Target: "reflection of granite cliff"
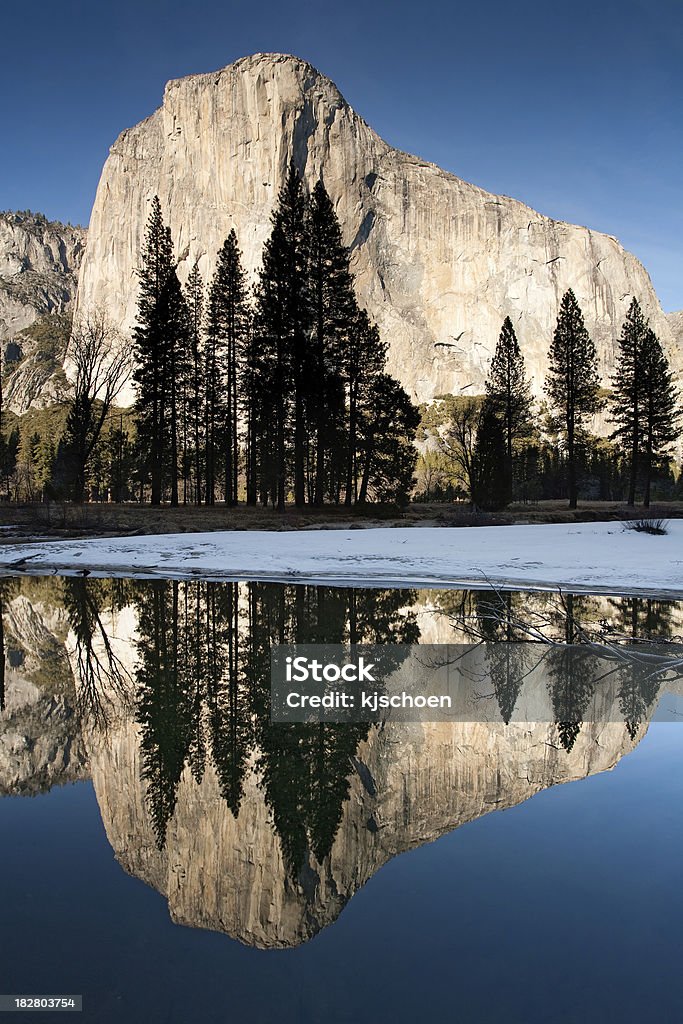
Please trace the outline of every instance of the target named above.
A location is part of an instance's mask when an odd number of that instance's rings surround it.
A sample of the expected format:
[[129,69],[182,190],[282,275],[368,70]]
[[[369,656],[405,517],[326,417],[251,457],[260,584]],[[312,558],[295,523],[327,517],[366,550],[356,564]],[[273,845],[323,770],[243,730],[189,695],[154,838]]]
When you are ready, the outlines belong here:
[[163,851],[158,850],[147,809],[144,784],[140,778],[139,730],[131,723],[92,743],[90,751],[94,784],[107,835],[123,868],[165,894],[172,917],[176,922],[225,932],[247,944],[265,948],[293,946],[305,941],[336,919],[346,902],[389,858],[438,837],[486,812],[514,805],[550,785],[579,778],[610,768],[633,747],[623,724],[585,725],[569,755],[561,748],[554,726],[485,724],[388,725],[382,730],[374,729],[357,753],[350,793],[330,855],[319,865],[310,854],[296,881],[290,880],[256,773],[248,773],[242,805],[236,820],[220,795],[215,773],[209,768],[199,786],[186,768]]
[[20,594],[3,603],[3,651],[0,655],[4,660],[4,708],[0,714],[0,794],[32,794],[48,790],[54,785],[87,777],[86,759],[75,709],[73,681],[63,643],[64,616],[50,606]]
[[[633,741],[623,723],[617,694],[603,696],[596,717],[611,724],[584,724],[567,752],[556,725],[503,724],[493,684],[487,700],[477,700],[477,721],[465,724],[402,725],[394,722],[372,729],[348,763],[350,787],[330,853],[319,862],[309,850],[295,874],[288,868],[257,764],[258,747],[249,757],[237,819],[231,812],[209,758],[200,783],[185,766],[161,849],[153,825],[141,746],[141,729],[122,701],[103,729],[88,725],[83,743],[75,727],[74,698],[82,699],[73,612],[68,620],[58,599],[72,590],[72,609],[78,585],[63,582],[52,600],[48,581],[40,581],[41,601],[31,589],[36,583],[23,580],[20,593],[3,594],[7,708],[0,725],[0,785],[3,792],[31,792],[69,778],[84,777],[85,747],[90,757],[94,785],[108,838],[122,867],[163,893],[175,922],[224,932],[247,944],[265,948],[289,947],[305,941],[334,920],[354,893],[393,856],[430,841],[490,811],[511,806],[552,785],[611,768],[642,737],[642,726],[633,730]],[[136,676],[140,620],[135,605],[127,604],[113,616],[101,603],[93,651],[104,657],[103,636],[130,681]],[[454,641],[454,618],[424,602],[417,605],[422,639],[433,643]],[[543,679],[520,694],[518,707],[548,717],[554,710]],[[20,748],[10,749],[12,736],[20,738]],[[72,670],[77,680],[77,696],[73,692]],[[530,603],[543,606],[543,595]]]

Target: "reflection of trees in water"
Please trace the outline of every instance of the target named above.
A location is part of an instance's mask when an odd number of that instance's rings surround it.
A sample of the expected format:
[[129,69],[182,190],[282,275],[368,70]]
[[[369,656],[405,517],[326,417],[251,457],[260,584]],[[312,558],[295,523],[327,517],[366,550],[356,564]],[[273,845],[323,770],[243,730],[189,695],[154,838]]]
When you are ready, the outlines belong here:
[[640,725],[647,717],[659,693],[662,683],[662,677],[649,666],[644,668],[635,669],[631,667],[626,667],[620,670],[619,705],[629,736],[634,740]]
[[[610,634],[616,639],[626,638],[639,643],[664,641],[669,642],[678,638],[672,637],[674,602],[638,597],[610,599],[612,611],[608,628]],[[661,674],[655,671],[651,665],[647,664],[633,669],[626,667],[620,672],[619,705],[629,734],[633,740],[640,725],[647,716],[659,693],[662,683]]]
[[588,599],[569,594],[562,602],[565,611],[564,622],[564,641],[566,648],[553,648],[548,671],[549,676],[548,687],[552,702],[554,717],[562,746],[567,752],[571,751],[582,726],[585,713],[594,695],[600,670],[598,657],[590,650],[578,650],[575,646],[582,638],[581,616]]
[[272,643],[415,643],[420,638],[414,614],[402,611],[415,597],[409,592],[374,591],[290,585],[156,581],[138,587],[138,718],[142,727],[143,768],[152,822],[159,845],[163,846],[183,770],[188,764],[196,781],[200,781],[209,758],[215,769],[221,793],[235,817],[239,811],[245,773],[252,753],[256,753],[260,779],[290,873],[299,872],[309,848],[319,861],[329,854],[349,790],[353,755],[368,732],[368,724],[270,724],[270,648]]
[[[222,796],[236,817],[239,811],[247,766],[255,764],[290,873],[298,873],[309,850],[320,860],[329,853],[349,791],[353,758],[369,726],[320,723],[270,724],[270,651],[272,643],[415,644],[420,638],[415,613],[406,611],[416,600],[415,592],[292,585],[160,581],[140,582],[72,579],[63,582],[64,599],[74,633],[82,702],[101,725],[107,694],[124,694],[126,679],[101,619],[106,606],[115,611],[134,602],[137,612],[136,714],[142,730],[142,758],[150,815],[159,845],[163,845],[185,767],[198,783],[212,764]],[[547,659],[549,692],[562,746],[571,751],[599,681],[609,672],[618,681],[620,708],[632,737],[657,696],[662,670],[637,672],[627,656],[610,668],[600,664],[603,637],[629,640],[647,630],[651,636],[670,630],[671,606],[664,602],[623,600],[601,632],[582,624],[595,621],[595,598],[545,594],[530,606],[526,593],[461,592],[447,594],[449,619],[471,640],[496,641],[487,650],[487,667],[503,721],[510,722],[524,681],[539,661]]]
[[520,645],[524,640],[515,626],[518,606],[522,595],[509,592],[491,595],[487,592],[476,592],[475,602],[479,637],[489,642],[486,649],[487,666],[502,718],[505,724],[509,724],[531,662],[528,645]]
[[81,718],[86,716],[101,729],[107,726],[116,707],[126,706],[131,700],[131,677],[114,650],[110,636],[102,621],[102,610],[108,606],[112,612],[124,607],[128,599],[127,582],[122,580],[102,580],[88,581],[78,578],[65,578],[62,582],[62,598],[75,639],[74,655],[76,664],[77,690],[77,712]]
[[674,602],[649,598],[630,597],[616,599],[610,598],[608,602],[611,610],[609,621],[604,623],[606,631],[616,638],[624,637],[640,641],[644,640],[655,641],[663,639],[670,640],[673,632],[673,622]]
[[[616,693],[627,731],[632,739],[658,696],[664,674],[671,669],[680,673],[679,660],[675,651],[669,659],[653,651],[652,644],[661,641],[673,642],[679,639],[671,636],[674,603],[642,598],[608,599],[611,616],[598,618],[598,599],[589,595],[554,594],[534,595],[533,607],[529,607],[529,594],[481,590],[475,596],[476,616],[462,616],[453,624],[460,632],[465,628],[472,639],[498,643],[487,649],[487,663],[503,720],[507,724],[511,719],[517,699],[534,659],[529,653],[530,645],[535,644],[545,651],[542,659],[547,662],[548,688],[561,744],[568,752],[572,749],[599,684],[608,681]],[[526,640],[523,650],[517,645]]]
[[[584,715],[593,697],[600,673],[599,658],[590,651],[577,651],[574,646],[584,637],[580,618],[592,612],[592,598],[569,595],[550,603],[547,595],[539,595],[538,608],[531,611],[527,608],[528,595],[517,592],[481,592],[476,596],[476,638],[489,642],[486,650],[487,664],[503,721],[508,724],[512,717],[516,703],[529,672],[542,660],[547,664],[548,688],[561,744],[568,753],[572,749],[581,727]],[[540,647],[538,658],[533,653],[534,643]]]

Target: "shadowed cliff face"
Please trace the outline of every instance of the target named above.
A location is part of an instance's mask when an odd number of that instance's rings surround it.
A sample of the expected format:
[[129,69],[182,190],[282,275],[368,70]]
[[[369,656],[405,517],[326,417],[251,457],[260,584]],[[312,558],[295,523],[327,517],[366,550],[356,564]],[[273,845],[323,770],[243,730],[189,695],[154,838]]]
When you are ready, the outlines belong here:
[[249,274],[258,268],[273,209],[289,163],[293,161],[311,187],[322,173],[350,247],[359,296],[389,344],[389,369],[418,401],[466,387],[480,393],[503,319],[511,316],[538,393],[546,372],[546,355],[562,294],[573,287],[597,347],[603,374],[608,377],[615,364],[615,341],[631,298],[636,295],[678,367],[679,351],[645,269],[610,236],[547,218],[509,197],[492,195],[430,164],[388,147],[345,101],[333,83],[308,64],[294,57],[260,53],[215,72],[168,83],[160,110],[118,138],[105,165],[94,204],[79,285],[79,306],[103,305],[126,331],[135,320],[137,283],[135,273],[151,198],[157,193],[175,241],[183,281],[196,259],[205,281],[213,274],[217,250],[234,226]]

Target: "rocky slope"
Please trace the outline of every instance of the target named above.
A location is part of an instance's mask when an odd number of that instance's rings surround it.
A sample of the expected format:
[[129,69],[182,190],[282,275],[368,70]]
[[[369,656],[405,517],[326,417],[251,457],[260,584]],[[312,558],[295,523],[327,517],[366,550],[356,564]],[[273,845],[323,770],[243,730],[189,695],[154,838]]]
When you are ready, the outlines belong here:
[[52,343],[46,346],[45,337],[59,330],[59,324],[50,322],[53,314],[68,314],[74,306],[78,274],[85,246],[86,229],[48,221],[43,215],[28,212],[0,214],[0,343],[3,347],[3,362],[7,375],[4,385],[6,406],[16,413],[22,413],[31,405],[44,406],[62,397],[64,384],[61,366],[64,354],[62,342],[58,342],[54,352]]
[[258,268],[271,213],[291,159],[310,185],[323,173],[350,248],[360,297],[390,343],[390,369],[419,401],[443,392],[480,391],[504,316],[511,315],[538,392],[545,376],[546,354],[562,293],[570,286],[575,290],[598,350],[604,375],[614,366],[615,339],[632,295],[637,296],[678,366],[681,360],[646,270],[610,236],[547,218],[511,198],[493,195],[434,166],[389,147],[345,101],[333,83],[306,62],[284,55],[256,54],[219,71],[169,82],[161,109],[117,138],[104,168],[95,201],[79,283],[79,305],[103,304],[122,327],[131,328],[136,302],[135,270],[152,197],[158,194],[180,258],[179,274],[183,279],[196,258],[205,280],[213,273],[216,250],[235,226],[250,275]]

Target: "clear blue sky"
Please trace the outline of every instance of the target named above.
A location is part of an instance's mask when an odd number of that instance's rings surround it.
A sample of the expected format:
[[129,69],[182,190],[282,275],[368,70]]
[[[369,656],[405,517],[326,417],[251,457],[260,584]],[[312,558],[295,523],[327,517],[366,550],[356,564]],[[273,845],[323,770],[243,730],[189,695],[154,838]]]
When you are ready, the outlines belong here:
[[355,109],[391,144],[418,155],[488,189],[517,197],[544,213],[614,234],[646,264],[666,310],[683,308],[683,212],[681,201],[683,154],[683,0],[550,0],[415,2],[372,0],[291,0],[137,0],[23,0],[2,4],[0,72],[0,209],[30,208],[65,221],[86,223],[107,149],[121,130],[151,113],[159,105],[166,79],[218,68],[250,52],[295,52],[332,78]]

